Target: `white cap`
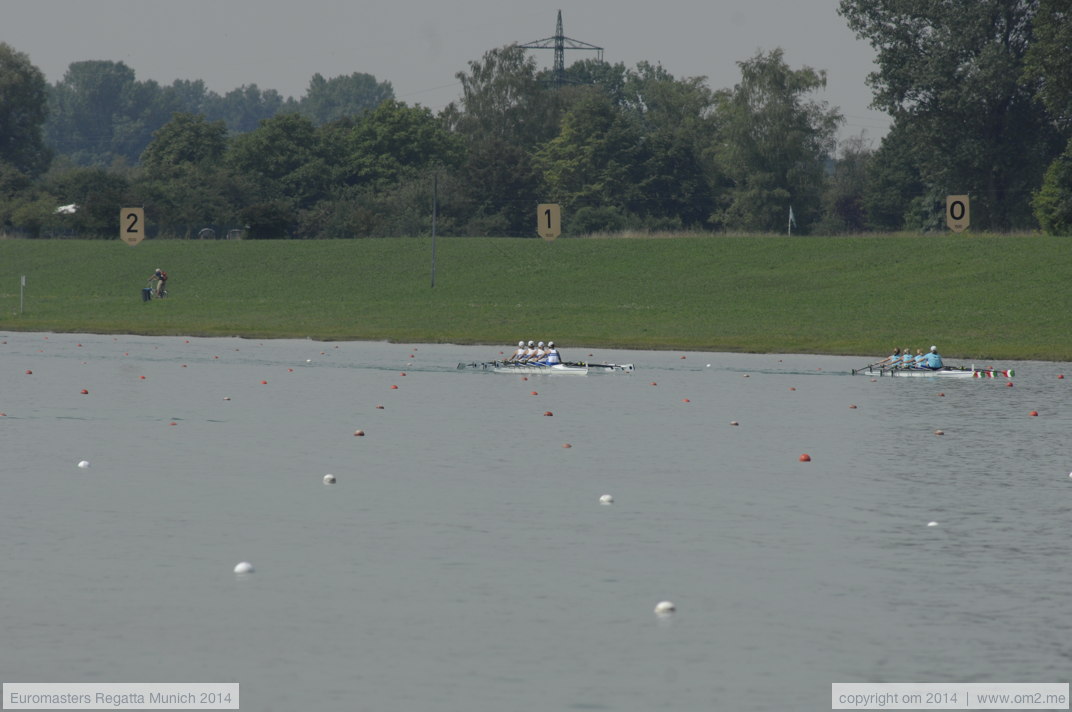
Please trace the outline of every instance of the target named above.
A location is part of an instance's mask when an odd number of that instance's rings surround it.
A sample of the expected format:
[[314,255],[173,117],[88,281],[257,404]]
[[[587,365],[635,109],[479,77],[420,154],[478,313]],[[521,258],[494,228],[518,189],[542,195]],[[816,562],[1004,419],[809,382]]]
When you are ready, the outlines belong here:
[[545,345],[543,341],[540,341],[538,344],[539,347],[544,347],[544,345]]
[[525,342],[520,340],[518,345],[519,347],[523,347],[525,346]]
[[930,348],[930,351],[935,352],[937,351],[937,347],[934,345],[933,344]]
[[534,346],[534,342],[530,340],[528,343],[529,348],[530,347]]
[[548,343],[548,346],[553,348],[555,344],[554,343],[553,341],[552,341]]

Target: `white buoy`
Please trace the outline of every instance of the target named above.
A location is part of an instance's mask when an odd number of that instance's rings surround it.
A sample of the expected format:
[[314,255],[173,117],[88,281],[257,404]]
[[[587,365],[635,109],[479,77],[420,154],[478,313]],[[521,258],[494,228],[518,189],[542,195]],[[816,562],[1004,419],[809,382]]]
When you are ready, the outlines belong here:
[[660,601],[655,607],[654,612],[659,615],[668,615],[674,613],[676,610],[676,605],[669,601]]
[[336,484],[336,477],[332,474],[325,474],[323,478],[323,483],[327,485]]
[[613,503],[614,499],[612,495],[608,494],[605,494],[600,497],[599,502],[603,505],[609,505]]
[[935,521],[931,521],[927,523],[928,528],[929,527],[935,527],[939,526],[939,523]]
[[705,365],[707,366],[705,367],[710,368],[711,366],[711,364],[709,363]]
[[251,563],[243,561],[237,564],[234,568],[234,573],[239,574],[243,574],[252,573],[254,569]]
[[83,460],[78,463],[78,467],[84,469],[86,469],[90,467],[90,462],[86,460]]

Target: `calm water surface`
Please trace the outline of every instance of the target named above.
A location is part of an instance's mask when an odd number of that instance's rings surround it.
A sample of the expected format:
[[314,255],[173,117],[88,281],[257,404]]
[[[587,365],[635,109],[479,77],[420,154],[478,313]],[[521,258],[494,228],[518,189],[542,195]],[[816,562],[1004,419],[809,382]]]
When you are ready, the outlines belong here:
[[[540,712],[558,710],[829,710],[831,682],[1067,682],[1071,667],[1072,363],[1022,362],[1014,380],[873,379],[848,374],[866,360],[840,357],[562,349],[566,357],[637,364],[635,374],[523,378],[456,369],[458,363],[496,358],[500,351],[489,347],[0,333],[0,678],[10,682],[240,682],[243,710]],[[678,605],[668,619],[652,613],[661,599]],[[232,573],[244,559],[257,568],[251,576]]]

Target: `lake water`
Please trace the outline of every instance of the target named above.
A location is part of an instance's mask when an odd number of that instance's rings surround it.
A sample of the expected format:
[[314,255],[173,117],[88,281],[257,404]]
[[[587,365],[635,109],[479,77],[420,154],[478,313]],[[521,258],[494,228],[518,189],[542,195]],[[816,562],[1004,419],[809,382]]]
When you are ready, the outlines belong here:
[[[244,710],[362,710],[390,712],[829,710],[831,682],[1067,682],[1072,663],[1072,606],[1069,561],[1072,526],[1072,363],[1018,362],[1014,380],[880,379],[850,375],[866,358],[562,349],[566,358],[636,364],[635,374],[522,377],[458,370],[457,363],[495,359],[500,349],[441,345],[4,333],[0,337],[0,674],[6,682],[239,682]],[[663,599],[676,603],[676,614],[660,618],[652,610]],[[232,572],[240,560],[254,564],[252,575]]]

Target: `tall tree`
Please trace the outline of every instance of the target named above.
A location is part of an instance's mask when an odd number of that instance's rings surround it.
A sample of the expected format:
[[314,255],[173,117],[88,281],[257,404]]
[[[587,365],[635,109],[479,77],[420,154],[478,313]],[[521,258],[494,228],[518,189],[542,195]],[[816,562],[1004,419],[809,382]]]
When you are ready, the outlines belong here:
[[1057,235],[1072,235],[1072,65],[1069,61],[1069,53],[1072,48],[1072,4],[1067,0],[1040,0],[1034,26],[1035,40],[1029,47],[1025,64],[1025,81],[1037,88],[1038,95],[1053,117],[1057,128],[1067,141],[1063,154],[1054,159],[1046,172],[1041,189],[1033,196],[1032,205],[1036,219],[1047,233]]
[[261,121],[271,118],[282,112],[297,112],[297,103],[292,99],[285,99],[274,89],[261,90],[255,83],[231,90],[221,97],[212,93],[206,101],[203,114],[211,121],[224,120],[231,134],[244,133],[257,129]]
[[570,210],[608,205],[625,209],[643,204],[640,184],[643,179],[641,167],[649,155],[642,141],[638,124],[616,108],[607,96],[598,92],[591,92],[586,98],[573,106],[564,116],[560,133],[537,152],[538,165],[542,169],[549,196]]
[[396,100],[387,100],[358,120],[343,141],[346,155],[334,157],[342,163],[341,181],[349,185],[375,184],[380,186],[397,182],[405,173],[436,165],[454,167],[462,160],[463,149],[461,139],[447,131],[445,126],[425,106],[410,107]]
[[352,74],[326,79],[318,73],[313,76],[304,95],[298,104],[300,113],[310,119],[318,126],[349,116],[359,116],[376,107],[386,100],[395,98],[391,82],[378,82],[374,76],[356,72]]
[[481,61],[469,62],[469,73],[460,72],[455,75],[462,84],[461,112],[448,112],[457,116],[457,129],[472,140],[491,138],[503,140],[527,148],[531,148],[554,136],[556,132],[559,112],[557,94],[538,78],[535,59],[517,45],[509,45],[485,53]]
[[281,114],[272,118],[264,120],[256,130],[235,137],[226,155],[226,164],[238,174],[246,176],[258,189],[257,199],[268,202],[279,201],[269,212],[276,215],[286,211],[278,206],[288,206],[294,210],[308,207],[327,196],[331,174],[316,130],[311,121],[297,114]]
[[1051,122],[1021,78],[1039,0],[953,0],[937,3],[914,0],[840,0],[839,11],[859,37],[867,39],[877,52],[877,70],[867,79],[874,92],[874,106],[890,113],[909,135],[913,157],[929,194],[968,193],[973,195],[972,225],[1001,230],[1033,224],[1028,202],[1031,190],[1039,185],[1046,166],[1059,149]]
[[739,63],[743,79],[733,89],[719,92],[720,133],[715,151],[721,169],[733,184],[724,198],[724,207],[711,218],[728,228],[761,231],[784,231],[791,207],[800,230],[805,231],[820,215],[825,163],[834,150],[836,132],[843,119],[838,110],[829,108],[827,102],[806,98],[812,93],[826,86],[826,72],[806,67],[794,71],[786,63],[780,48]]
[[200,114],[176,113],[169,122],[155,132],[153,140],[141,155],[141,163],[149,174],[156,176],[165,175],[172,168],[185,164],[199,164],[222,159],[227,146],[226,127],[223,121],[209,122]]
[[634,71],[628,72],[623,91],[623,107],[639,126],[645,147],[640,190],[644,197],[643,204],[632,207],[633,212],[653,218],[678,222],[683,227],[704,228],[714,208],[714,191],[719,179],[709,152],[716,132],[715,98],[704,77],[676,79],[660,66],[640,61]]
[[31,63],[27,55],[17,51],[6,43],[0,43],[0,170],[5,164],[11,169],[29,176],[36,175],[46,168],[51,157],[43,142],[42,128],[47,116],[47,84],[41,71]]

